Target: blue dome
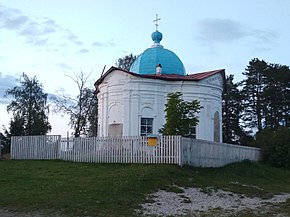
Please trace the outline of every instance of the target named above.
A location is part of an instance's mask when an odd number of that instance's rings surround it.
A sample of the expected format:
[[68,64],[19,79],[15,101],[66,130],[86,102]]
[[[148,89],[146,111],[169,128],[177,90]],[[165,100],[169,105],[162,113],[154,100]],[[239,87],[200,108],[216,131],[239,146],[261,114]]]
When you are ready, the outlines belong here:
[[162,68],[162,73],[160,74],[167,74],[184,75],[186,74],[185,69],[183,64],[177,55],[173,52],[167,49],[164,49],[162,45],[161,46],[159,42],[162,40],[162,33],[161,33],[157,31],[153,32],[151,36],[153,41],[154,41],[154,45],[152,47],[147,49],[140,55],[137,58],[133,63],[130,68],[130,71],[139,74],[156,74],[156,66],[160,64]]

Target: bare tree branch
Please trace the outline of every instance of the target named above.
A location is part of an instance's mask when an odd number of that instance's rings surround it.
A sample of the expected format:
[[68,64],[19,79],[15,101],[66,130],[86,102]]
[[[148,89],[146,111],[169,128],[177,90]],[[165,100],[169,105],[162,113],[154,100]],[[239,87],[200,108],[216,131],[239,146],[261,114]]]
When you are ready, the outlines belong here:
[[54,110],[57,112],[62,112],[68,114],[70,117],[70,121],[69,123],[74,130],[74,136],[78,137],[82,135],[89,136],[87,135],[92,135],[96,136],[96,127],[91,125],[97,125],[96,121],[97,119],[97,102],[95,94],[95,91],[91,89],[86,87],[89,78],[92,73],[86,75],[82,70],[79,74],[75,73],[73,76],[69,75],[65,75],[69,78],[77,85],[78,91],[78,95],[74,98],[66,94],[63,89],[59,90],[59,96],[51,98],[55,104]]

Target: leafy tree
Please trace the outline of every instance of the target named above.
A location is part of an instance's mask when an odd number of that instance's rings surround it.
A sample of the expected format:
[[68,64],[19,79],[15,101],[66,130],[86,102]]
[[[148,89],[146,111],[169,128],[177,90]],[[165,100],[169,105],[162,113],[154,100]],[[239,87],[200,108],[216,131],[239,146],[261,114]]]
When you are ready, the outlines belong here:
[[181,98],[183,94],[180,92],[173,93],[169,93],[167,96],[167,103],[165,104],[166,120],[165,124],[163,126],[159,131],[161,133],[165,135],[175,135],[190,136],[198,123],[199,122],[197,114],[199,113],[201,108],[199,101],[195,100],[191,101],[192,102],[185,101]]
[[83,100],[83,104],[84,104],[83,108],[85,113],[87,114],[86,119],[87,119],[85,128],[84,133],[85,131],[84,135],[91,137],[93,137],[97,136],[98,124],[98,105],[97,96],[94,90],[92,89],[86,88],[84,89]]
[[130,54],[118,59],[116,63],[116,66],[119,68],[123,69],[127,71],[129,71],[132,64],[135,60],[137,57],[138,56],[134,55],[132,53]]
[[31,135],[43,135],[51,130],[51,126],[48,120],[49,107],[46,105],[47,101],[47,94],[43,90],[42,84],[40,84],[36,77],[29,78],[24,72],[22,76],[18,81],[19,85],[7,90],[5,96],[11,96],[15,98],[7,107],[7,112],[12,112],[13,116],[10,122],[9,132],[7,131],[8,136]]
[[226,79],[226,85],[227,89],[223,94],[222,109],[223,107],[223,140],[225,143],[240,144],[246,145],[247,144],[251,141],[251,137],[245,133],[243,129],[241,128],[240,123],[241,116],[243,109],[241,102],[243,97],[240,90],[238,88],[240,84],[238,83],[234,83],[234,75],[230,74],[232,75],[227,76]]
[[260,147],[262,150],[262,157],[263,161],[269,163],[273,166],[290,168],[290,129],[287,127],[279,127],[275,129],[270,128],[262,130],[261,132],[257,133],[256,142],[255,140],[254,145]]
[[80,74],[74,74],[74,76],[67,76],[74,81],[77,86],[78,90],[78,94],[75,98],[65,94],[62,89],[58,97],[54,97],[52,98],[54,102],[55,106],[54,110],[57,112],[64,112],[70,116],[70,121],[69,123],[74,130],[73,134],[75,138],[82,135],[85,136],[97,136],[97,99],[96,94],[94,90],[86,87],[87,81],[90,75],[86,76],[82,71]]

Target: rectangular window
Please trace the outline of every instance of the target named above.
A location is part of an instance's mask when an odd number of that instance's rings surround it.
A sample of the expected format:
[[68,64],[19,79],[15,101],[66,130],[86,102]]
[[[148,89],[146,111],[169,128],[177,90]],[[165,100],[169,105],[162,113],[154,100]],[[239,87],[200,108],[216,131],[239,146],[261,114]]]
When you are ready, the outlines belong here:
[[147,136],[148,134],[152,134],[153,132],[153,118],[141,118],[141,136]]

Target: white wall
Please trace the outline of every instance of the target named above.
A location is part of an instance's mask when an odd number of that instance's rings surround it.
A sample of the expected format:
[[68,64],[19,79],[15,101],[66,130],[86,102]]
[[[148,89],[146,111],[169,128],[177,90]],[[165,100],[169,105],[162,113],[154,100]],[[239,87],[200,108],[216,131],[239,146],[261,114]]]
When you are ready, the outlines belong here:
[[181,141],[181,148],[182,152],[181,157],[182,161],[182,165],[187,165],[201,167],[220,167],[229,164],[229,163],[240,162],[244,160],[259,161],[261,156],[261,153],[259,148],[221,143],[213,142],[188,138],[183,138],[182,136]]
[[[205,79],[200,82],[190,81],[170,81],[155,79],[140,78],[119,70],[114,70],[107,76],[99,86],[98,100],[99,106],[99,136],[108,136],[108,124],[117,123],[123,123],[123,136],[136,136],[140,135],[140,121],[141,117],[149,117],[154,119],[153,133],[157,134],[159,129],[161,128],[165,121],[164,111],[168,93],[179,91],[183,93],[183,98],[188,101],[198,99],[203,107],[199,115],[200,122],[197,127],[197,138],[206,140],[213,141],[214,137],[214,127],[213,123],[214,113],[218,110],[222,121],[222,116],[221,104],[222,100],[221,96],[222,92],[222,88],[221,75],[217,74],[209,78],[211,79]],[[222,132],[220,131],[220,138],[222,138]],[[220,122],[220,128],[221,130],[221,121]]]

